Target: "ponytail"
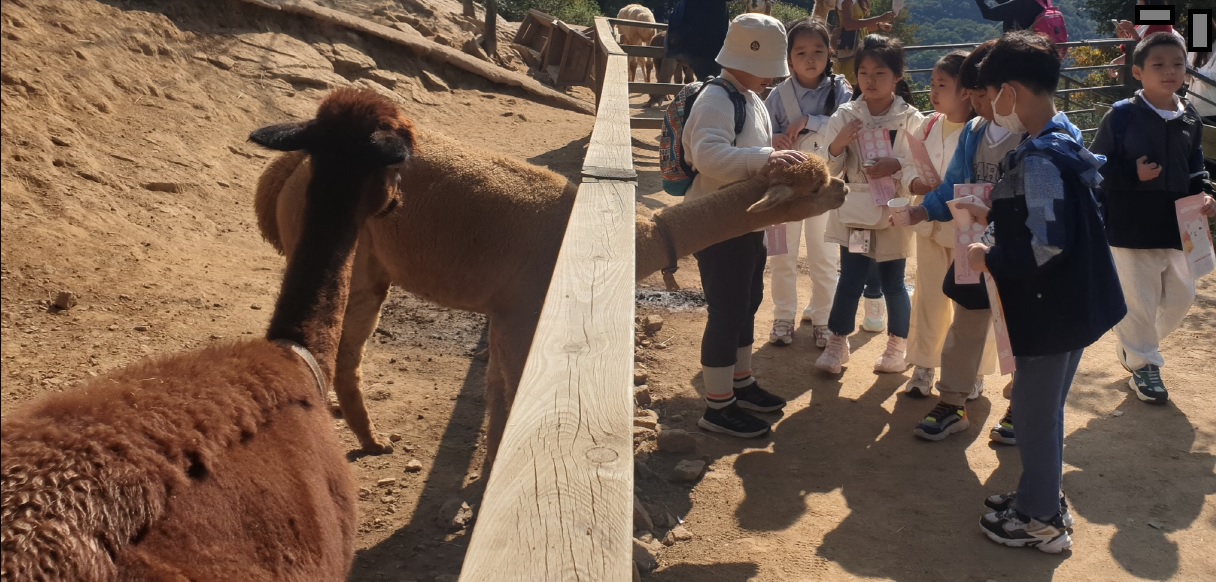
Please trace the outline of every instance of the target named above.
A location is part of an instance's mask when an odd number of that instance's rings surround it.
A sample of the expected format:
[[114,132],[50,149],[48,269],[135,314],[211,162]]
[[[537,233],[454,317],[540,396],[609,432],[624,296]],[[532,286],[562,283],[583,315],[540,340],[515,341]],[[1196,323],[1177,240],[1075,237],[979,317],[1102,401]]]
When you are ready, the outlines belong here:
[[905,79],[901,78],[896,84],[895,90],[895,94],[903,99],[908,105],[912,105],[912,93],[909,85]]

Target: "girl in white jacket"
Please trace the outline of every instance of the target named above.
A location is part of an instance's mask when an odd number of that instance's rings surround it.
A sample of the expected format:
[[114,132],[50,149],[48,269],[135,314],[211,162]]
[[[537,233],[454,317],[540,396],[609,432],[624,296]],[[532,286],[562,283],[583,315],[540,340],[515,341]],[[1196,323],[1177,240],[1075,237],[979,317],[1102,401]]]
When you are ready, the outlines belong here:
[[[855,330],[857,310],[870,265],[877,263],[888,312],[888,342],[884,352],[875,365],[875,372],[901,373],[907,368],[905,358],[911,306],[905,282],[906,259],[912,250],[912,231],[906,227],[891,227],[889,208],[875,204],[871,191],[871,181],[890,177],[896,181],[896,197],[908,198],[907,186],[918,176],[907,146],[907,135],[921,126],[924,117],[907,102],[911,95],[903,79],[904,57],[900,41],[879,35],[866,36],[855,60],[858,81],[853,101],[841,107],[829,120],[827,131],[829,169],[832,174],[843,172],[850,189],[843,206],[830,213],[825,239],[840,246],[841,271],[828,324],[831,338],[815,366],[835,375],[849,359],[849,335]],[[857,140],[863,130],[882,129],[892,145],[892,156],[874,159],[868,164]]]
[[[773,144],[775,149],[795,149],[823,158],[827,143],[823,138],[830,115],[840,106],[850,100],[853,91],[842,76],[833,73],[830,57],[830,33],[826,25],[819,21],[804,18],[789,27],[787,55],[791,76],[774,88],[765,102],[773,127]],[[806,259],[812,285],[810,303],[802,312],[800,319],[811,324],[814,342],[819,349],[825,347],[828,340],[827,322],[836,288],[838,247],[823,240],[829,215],[825,213],[805,220],[784,224],[788,253],[770,257],[771,294],[774,305],[774,322],[769,341],[775,345],[788,345],[793,342],[798,301],[797,278],[797,263],[804,230],[807,250]]]

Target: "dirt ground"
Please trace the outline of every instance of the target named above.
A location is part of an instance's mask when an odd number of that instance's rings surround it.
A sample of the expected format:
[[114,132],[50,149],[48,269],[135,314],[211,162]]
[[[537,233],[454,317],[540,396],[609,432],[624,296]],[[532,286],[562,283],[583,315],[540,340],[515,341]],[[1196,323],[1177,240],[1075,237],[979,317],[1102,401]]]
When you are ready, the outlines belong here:
[[[262,334],[275,298],[283,261],[258,235],[252,213],[253,184],[270,157],[244,140],[258,126],[309,115],[328,86],[352,83],[395,94],[416,122],[572,176],[581,168],[592,118],[548,107],[467,74],[419,61],[400,47],[232,1],[6,0],[3,4],[0,236],[0,401],[5,409],[152,354],[181,351],[222,339]],[[1165,407],[1144,406],[1127,391],[1109,336],[1089,350],[1069,404],[1066,484],[1078,523],[1074,550],[1060,557],[996,547],[976,527],[983,495],[1012,488],[1018,470],[1016,451],[987,445],[987,431],[1004,409],[999,378],[989,378],[990,394],[971,407],[972,430],[938,444],[918,442],[910,429],[932,404],[895,396],[907,376],[875,376],[867,365],[880,351],[881,338],[860,334],[851,368],[838,379],[812,371],[815,350],[804,327],[788,349],[757,344],[756,369],[765,385],[792,400],[771,439],[748,442],[701,435],[699,454],[711,463],[705,477],[692,488],[664,479],[681,456],[657,452],[645,441],[638,452],[638,497],[681,518],[692,539],[657,548],[659,567],[651,580],[1212,580],[1216,558],[1204,549],[1216,541],[1216,409],[1202,403],[1216,373],[1216,279],[1208,277],[1187,323],[1164,343],[1173,402]],[[473,356],[484,337],[484,317],[441,309],[395,291],[364,361],[371,414],[382,431],[399,438],[392,456],[351,458],[361,490],[359,548],[351,580],[451,580],[459,572],[470,530],[437,524],[441,506],[454,499],[479,505],[484,364]],[[700,384],[697,353],[705,310],[696,307],[696,264],[686,259],[678,275],[692,307],[673,308],[656,278],[640,288],[639,314],[660,313],[667,323],[640,355],[661,424],[696,431]],[[399,3],[332,0],[328,4],[388,22],[404,14],[453,45],[474,26],[455,17],[456,0],[411,0]],[[675,201],[659,192],[655,132],[634,133],[641,206],[656,208]],[[80,303],[65,312],[50,307],[60,291],[73,291]],[[767,303],[757,319],[758,339],[772,323]],[[352,451],[357,444],[341,421],[334,427]],[[415,459],[422,471],[404,470]]]

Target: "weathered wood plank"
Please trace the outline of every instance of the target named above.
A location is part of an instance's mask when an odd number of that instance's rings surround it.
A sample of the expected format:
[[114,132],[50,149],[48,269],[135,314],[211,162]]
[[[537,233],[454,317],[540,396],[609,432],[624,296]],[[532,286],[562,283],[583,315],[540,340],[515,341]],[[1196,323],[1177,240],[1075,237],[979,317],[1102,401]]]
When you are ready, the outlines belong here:
[[653,28],[664,32],[669,26],[665,23],[647,23],[630,20],[611,17],[608,17],[604,19],[610,24],[617,25],[635,26],[641,28]]
[[612,32],[612,28],[608,23],[608,19],[604,17],[595,17],[595,29],[597,41],[602,50],[610,55],[615,54],[624,54],[615,37]]
[[[630,130],[629,96],[627,86],[627,58],[621,55],[609,55],[595,123],[583,167],[583,175],[589,177],[636,177],[632,157],[632,144]],[[611,176],[596,170],[601,168],[612,169]]]
[[632,182],[610,181],[581,184],[532,346],[462,569],[461,582],[622,581],[631,579],[633,477],[630,386],[633,360],[635,186]]

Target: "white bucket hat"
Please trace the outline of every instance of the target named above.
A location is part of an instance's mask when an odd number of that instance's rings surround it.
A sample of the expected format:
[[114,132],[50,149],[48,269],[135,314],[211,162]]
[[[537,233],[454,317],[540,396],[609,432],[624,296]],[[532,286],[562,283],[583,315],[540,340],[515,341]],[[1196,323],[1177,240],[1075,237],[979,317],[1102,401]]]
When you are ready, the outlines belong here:
[[723,46],[716,59],[717,63],[724,67],[743,71],[761,78],[772,78],[788,76],[786,31],[780,21],[770,16],[752,13],[746,13],[738,16],[731,22]]

